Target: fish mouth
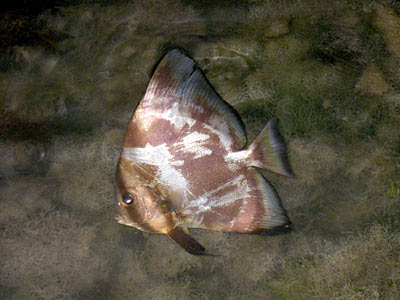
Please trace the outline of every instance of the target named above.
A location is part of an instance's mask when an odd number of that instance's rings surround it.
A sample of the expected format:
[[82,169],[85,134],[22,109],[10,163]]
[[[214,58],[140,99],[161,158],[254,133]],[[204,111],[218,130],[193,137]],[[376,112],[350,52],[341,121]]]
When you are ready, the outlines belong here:
[[132,218],[122,206],[120,202],[118,204],[117,211],[117,215],[115,216],[115,220],[120,224],[128,226],[137,228],[141,230],[143,230],[141,228],[146,226],[146,223],[142,220],[139,221],[141,222],[133,221]]
[[124,218],[119,215],[118,215],[113,218],[120,224],[125,225],[127,226],[136,228],[142,231],[148,231],[144,228],[148,226],[147,225],[145,222],[141,222],[139,223],[132,221],[128,219],[128,220]]

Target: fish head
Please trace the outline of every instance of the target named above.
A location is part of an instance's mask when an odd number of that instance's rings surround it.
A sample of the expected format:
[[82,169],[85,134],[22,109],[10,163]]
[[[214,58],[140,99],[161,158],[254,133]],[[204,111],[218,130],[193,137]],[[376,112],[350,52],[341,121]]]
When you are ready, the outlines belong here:
[[155,187],[153,182],[149,182],[148,178],[121,159],[116,170],[115,184],[117,207],[117,221],[121,224],[137,228],[142,231],[161,233],[167,233],[174,228],[173,219],[171,211],[166,204],[165,198],[159,190]]

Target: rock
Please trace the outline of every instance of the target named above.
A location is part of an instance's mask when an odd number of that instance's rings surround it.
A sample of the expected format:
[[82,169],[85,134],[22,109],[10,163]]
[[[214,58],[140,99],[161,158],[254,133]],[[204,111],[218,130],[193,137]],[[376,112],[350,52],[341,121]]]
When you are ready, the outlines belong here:
[[377,4],[375,12],[376,12],[374,24],[379,30],[383,32],[383,37],[386,43],[387,47],[389,51],[396,59],[400,60],[400,17],[396,15],[396,13],[394,9],[390,7],[378,5]]
[[362,93],[375,95],[379,96],[385,93],[389,90],[390,86],[385,80],[380,70],[374,65],[369,65],[363,72],[360,78],[355,87],[359,91]]
[[0,176],[8,176],[20,173],[42,172],[47,168],[49,161],[49,156],[45,144],[35,140],[27,140],[23,141],[6,141],[0,143],[0,151],[2,154],[2,158],[0,161]]
[[193,57],[195,60],[204,71],[208,79],[223,99],[232,105],[235,105],[243,101],[244,93],[243,95],[245,79],[249,70],[250,58],[254,56],[257,49],[257,43],[248,43],[238,40],[228,39],[215,43],[201,43],[193,50]]
[[264,35],[267,38],[275,38],[283,35],[288,33],[289,31],[289,18],[280,18],[282,19],[277,19],[272,21],[270,25],[266,28]]

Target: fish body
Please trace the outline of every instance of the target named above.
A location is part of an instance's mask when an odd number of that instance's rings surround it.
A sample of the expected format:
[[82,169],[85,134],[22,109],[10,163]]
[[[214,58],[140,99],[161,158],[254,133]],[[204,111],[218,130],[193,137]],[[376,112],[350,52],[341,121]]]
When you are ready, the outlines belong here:
[[289,228],[290,222],[277,194],[256,168],[264,168],[289,177],[293,176],[288,162],[285,145],[279,135],[274,118],[270,121],[253,143],[246,147],[246,136],[243,124],[237,112],[216,93],[194,61],[176,49],[168,52],[158,65],[151,79],[145,95],[136,109],[128,125],[116,173],[116,185],[118,213],[117,220],[121,223],[145,231],[166,234],[191,254],[206,254],[205,249],[189,235],[188,228],[201,228],[210,230],[248,233]]

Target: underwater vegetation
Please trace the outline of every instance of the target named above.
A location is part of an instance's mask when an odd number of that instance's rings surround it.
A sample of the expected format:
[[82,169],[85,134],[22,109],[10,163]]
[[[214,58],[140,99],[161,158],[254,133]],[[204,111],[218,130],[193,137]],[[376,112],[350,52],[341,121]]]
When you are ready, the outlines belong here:
[[[400,3],[393,1],[320,1],[316,0],[290,1],[249,0],[245,1],[104,1],[60,1],[28,16],[11,8],[0,14],[0,154],[0,299],[400,299]],[[134,108],[144,94],[156,63],[172,48],[181,48],[197,62],[216,91],[237,110],[244,122],[250,143],[273,116],[289,150],[289,156],[296,178],[287,179],[266,171],[260,171],[276,189],[294,227],[289,234],[270,236],[191,230],[192,236],[220,255],[215,257],[196,257],[186,253],[164,235],[149,234],[117,224],[113,180],[125,129]]]

